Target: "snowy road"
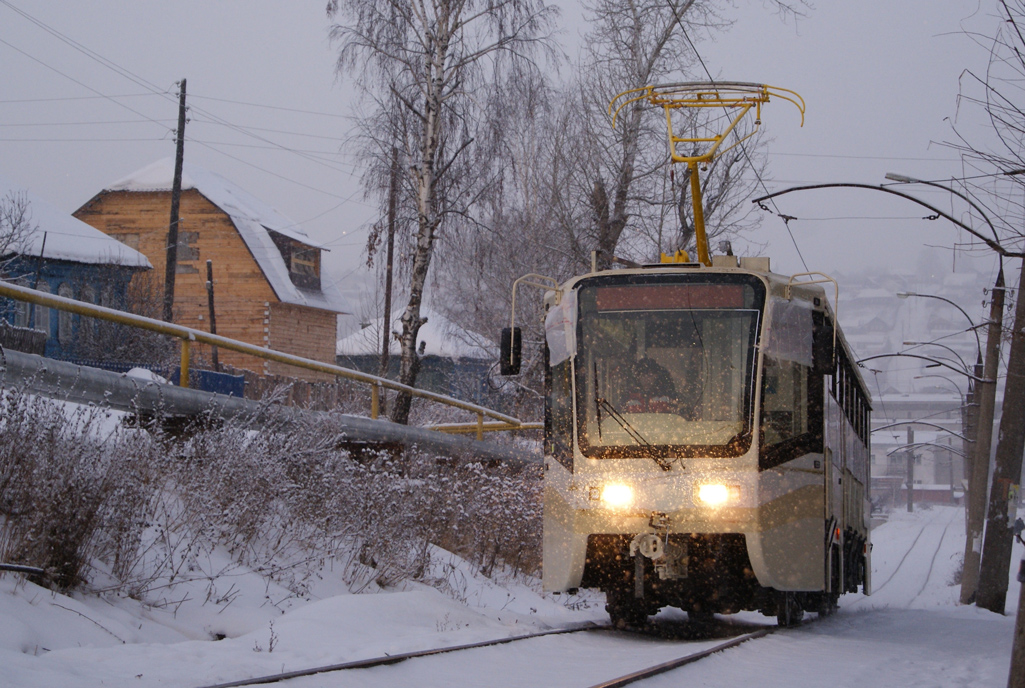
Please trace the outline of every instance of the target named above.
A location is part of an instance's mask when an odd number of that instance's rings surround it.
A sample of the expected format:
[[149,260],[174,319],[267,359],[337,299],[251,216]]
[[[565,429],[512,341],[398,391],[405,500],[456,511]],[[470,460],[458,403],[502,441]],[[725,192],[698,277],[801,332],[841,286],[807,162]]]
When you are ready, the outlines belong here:
[[[325,577],[318,596],[296,602],[285,614],[269,599],[281,593],[255,573],[231,579],[240,592],[230,605],[219,607],[203,602],[204,582],[174,609],[146,608],[131,600],[60,596],[6,576],[0,579],[0,685],[5,687],[170,686],[189,688],[373,657],[483,641],[590,621],[606,622],[600,599],[565,601],[538,595],[534,584],[484,578],[467,566],[461,569],[460,602],[425,586],[411,585],[404,591],[349,595]],[[897,511],[873,532],[873,571],[877,593],[870,597],[844,595],[836,616],[760,638],[638,684],[645,686],[756,686],[760,688],[960,686],[1005,687],[1014,619],[956,603],[959,589],[953,583],[964,541],[964,511],[956,508],[938,507],[909,513]],[[412,660],[393,665],[318,675],[289,681],[282,686],[579,686],[583,688],[720,643],[611,632],[589,632],[520,641],[507,645]],[[774,622],[755,613],[723,618],[741,633]],[[657,620],[665,628],[679,627],[684,614],[668,609]],[[1011,579],[1007,609],[1016,609],[1020,585]],[[1012,557],[1015,568],[1024,551],[1019,544]],[[228,636],[217,643],[208,639],[217,631]]]

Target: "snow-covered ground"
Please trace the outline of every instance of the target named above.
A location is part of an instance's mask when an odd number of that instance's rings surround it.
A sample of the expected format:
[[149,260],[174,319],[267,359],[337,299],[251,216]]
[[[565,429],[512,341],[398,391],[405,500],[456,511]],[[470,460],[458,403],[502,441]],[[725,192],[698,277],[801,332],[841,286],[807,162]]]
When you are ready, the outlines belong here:
[[[56,595],[9,573],[0,578],[0,686],[200,686],[414,650],[461,644],[606,619],[598,595],[566,599],[539,595],[534,581],[482,578],[456,557],[436,551],[431,575],[446,582],[436,588],[409,584],[401,589],[351,595],[327,568],[307,599],[299,599],[256,574],[224,563],[225,574],[215,579],[203,578],[177,585],[163,598],[144,605],[132,599]],[[957,604],[958,587],[951,584],[964,542],[964,510],[936,506],[909,514],[899,510],[873,532],[874,596],[845,595],[837,616],[742,645],[645,683],[654,686],[756,685],[761,686],[1005,686],[1019,585],[1012,578],[1005,617]],[[689,652],[681,643],[607,637],[589,644],[567,635],[558,646],[570,659],[587,662],[588,676],[571,672],[538,681],[528,661],[503,659],[500,650],[452,655],[431,665],[387,667],[357,676],[344,672],[301,679],[296,686],[359,685],[523,685],[588,685],[626,673],[623,656],[636,656],[635,668]],[[737,620],[765,624],[771,621],[756,614],[741,614]],[[1016,544],[1013,568],[1025,552]]]

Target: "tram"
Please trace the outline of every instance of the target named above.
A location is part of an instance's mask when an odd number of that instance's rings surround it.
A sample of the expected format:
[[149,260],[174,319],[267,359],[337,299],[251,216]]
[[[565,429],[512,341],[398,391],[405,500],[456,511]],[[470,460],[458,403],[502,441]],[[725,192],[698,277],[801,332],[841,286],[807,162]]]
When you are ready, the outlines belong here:
[[[525,282],[545,289],[543,585],[547,591],[572,592],[581,587],[604,590],[609,614],[617,625],[636,626],[665,606],[681,607],[693,620],[750,609],[775,617],[782,626],[797,623],[805,611],[831,614],[843,592],[870,591],[870,398],[822,285],[833,281],[818,273],[788,276],[771,273],[768,257],[708,256],[703,227],[698,226],[698,261],[681,252],[649,265],[589,272],[561,284],[534,274],[520,279],[514,287]],[[518,374],[522,335],[515,325],[502,331],[502,373]],[[691,98],[707,105],[709,87],[696,99],[690,84],[676,90],[648,88],[657,105]],[[753,107],[745,94],[768,94],[767,86],[742,85],[740,102]],[[690,164],[696,179],[698,158],[680,158]]]
[[570,591],[583,586],[604,590],[613,622],[635,626],[664,606],[680,607],[696,617],[757,609],[790,626],[807,610],[830,614],[842,592],[870,591],[869,486],[869,397],[821,286],[768,272],[767,260],[715,255],[712,268],[698,263],[667,263],[584,274],[546,292],[543,581],[546,591]]

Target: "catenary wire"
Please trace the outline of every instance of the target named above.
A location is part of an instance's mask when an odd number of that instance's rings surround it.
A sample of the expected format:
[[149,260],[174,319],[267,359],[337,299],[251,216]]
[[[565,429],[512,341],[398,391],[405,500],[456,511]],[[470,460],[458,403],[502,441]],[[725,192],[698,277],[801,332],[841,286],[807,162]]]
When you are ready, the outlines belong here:
[[[673,13],[679,27],[684,38],[690,46],[710,82],[714,85],[715,81],[695,45],[689,36],[683,22],[671,0],[667,0],[667,4]],[[780,212],[773,199],[769,199],[776,211],[778,216],[783,218],[784,224],[800,260],[806,271],[810,271],[789,225],[788,217]],[[743,140],[739,140],[738,144],[757,180],[766,193],[770,193],[768,188],[752,161]],[[733,132],[739,137],[738,132]]]

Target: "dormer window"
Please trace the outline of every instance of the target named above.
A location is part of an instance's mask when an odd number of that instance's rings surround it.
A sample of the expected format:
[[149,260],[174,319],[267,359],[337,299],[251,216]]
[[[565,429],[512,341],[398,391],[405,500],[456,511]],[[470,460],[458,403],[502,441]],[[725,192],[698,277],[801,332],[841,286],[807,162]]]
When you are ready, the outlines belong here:
[[277,247],[289,271],[289,277],[294,285],[301,288],[315,290],[320,290],[321,286],[320,273],[320,249],[305,244],[301,242],[268,229],[269,234]]

